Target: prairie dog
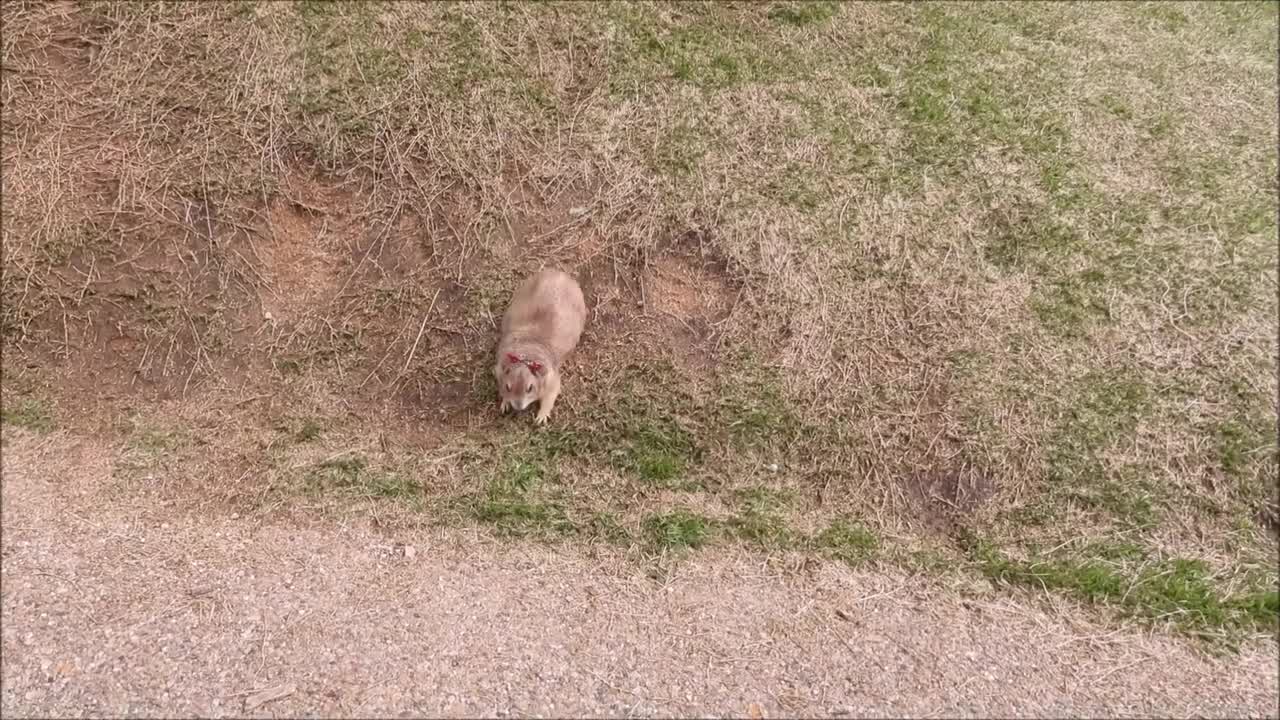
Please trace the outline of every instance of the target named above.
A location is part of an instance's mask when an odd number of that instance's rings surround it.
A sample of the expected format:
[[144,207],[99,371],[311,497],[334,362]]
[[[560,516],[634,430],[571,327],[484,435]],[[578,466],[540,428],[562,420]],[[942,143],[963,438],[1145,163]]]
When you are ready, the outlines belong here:
[[509,407],[521,412],[537,400],[540,407],[534,422],[545,425],[561,389],[559,370],[564,359],[577,345],[586,322],[586,308],[582,291],[573,277],[559,270],[544,269],[527,278],[515,292],[503,319],[494,372],[500,397],[500,411],[505,412]]

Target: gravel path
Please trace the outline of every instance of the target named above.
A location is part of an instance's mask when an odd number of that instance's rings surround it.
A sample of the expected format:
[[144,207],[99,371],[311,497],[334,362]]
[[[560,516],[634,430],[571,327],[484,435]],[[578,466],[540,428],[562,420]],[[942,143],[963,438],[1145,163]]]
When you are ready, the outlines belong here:
[[646,576],[636,564],[581,547],[494,543],[456,531],[388,537],[364,526],[273,524],[182,508],[110,502],[108,455],[92,445],[6,435],[3,484],[3,660],[0,708],[4,715],[256,716],[731,715],[942,716],[1277,715],[1278,678],[1275,643],[1261,642],[1237,657],[1208,658],[1181,641],[1107,629],[1069,610],[1053,611],[1013,599],[965,601],[912,578],[817,565],[789,569],[746,552],[701,553],[661,581]]

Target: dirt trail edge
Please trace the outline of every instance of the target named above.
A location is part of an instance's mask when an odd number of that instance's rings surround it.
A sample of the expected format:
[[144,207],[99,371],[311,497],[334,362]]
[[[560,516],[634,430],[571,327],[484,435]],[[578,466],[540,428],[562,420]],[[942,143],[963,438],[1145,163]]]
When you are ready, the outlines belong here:
[[657,581],[631,563],[581,547],[499,544],[455,530],[390,537],[366,525],[271,523],[111,493],[110,455],[101,446],[68,438],[5,433],[3,476],[3,712],[4,716],[126,715],[130,716],[467,715],[1004,716],[1129,715],[1274,716],[1278,684],[1275,643],[1258,643],[1237,656],[1209,658],[1181,641],[1107,629],[1068,610],[1052,613],[1024,602],[962,600],[913,578],[853,571],[827,563],[797,572],[766,566],[759,556],[732,552],[700,553]]

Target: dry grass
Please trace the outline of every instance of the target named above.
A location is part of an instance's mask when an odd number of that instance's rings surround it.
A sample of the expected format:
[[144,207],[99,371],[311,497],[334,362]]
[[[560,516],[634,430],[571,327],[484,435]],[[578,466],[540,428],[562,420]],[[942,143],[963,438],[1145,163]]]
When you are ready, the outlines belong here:
[[[504,532],[586,536],[640,546],[677,509],[707,519],[708,535],[864,558],[859,548],[824,547],[820,538],[882,537],[877,556],[931,569],[959,558],[1003,581],[1041,577],[1006,565],[1051,559],[1060,570],[1108,560],[1127,589],[1163,563],[1191,561],[1219,599],[1254,594],[1275,605],[1276,451],[1276,21],[1274,5],[940,5],[551,5],[339,4],[6,4],[3,11],[5,421],[29,417],[134,443],[133,416],[188,439],[137,460],[144,477],[159,456],[195,496],[264,512],[378,513],[390,522],[491,521]],[[486,363],[504,300],[522,274],[552,262],[582,277],[594,315],[548,432],[494,417]],[[790,499],[765,509],[742,501],[764,487]],[[1069,571],[1056,589],[1080,590]]]

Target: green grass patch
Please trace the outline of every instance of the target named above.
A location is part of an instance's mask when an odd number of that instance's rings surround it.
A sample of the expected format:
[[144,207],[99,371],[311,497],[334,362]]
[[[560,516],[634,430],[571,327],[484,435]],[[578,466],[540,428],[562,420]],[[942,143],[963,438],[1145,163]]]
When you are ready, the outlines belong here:
[[703,123],[699,124],[691,120],[681,120],[672,125],[658,140],[649,156],[649,166],[656,174],[678,181],[684,180],[696,174],[702,159],[720,139]]
[[943,171],[955,177],[973,175],[973,157],[994,145],[1012,149],[1039,169],[1041,184],[1059,208],[1076,203],[1088,187],[1077,175],[1076,159],[1068,153],[1071,138],[1061,119],[1050,108],[1059,87],[1049,80],[990,66],[985,60],[996,55],[1020,56],[1045,68],[1054,65],[1053,57],[1035,44],[1013,43],[1002,25],[949,6],[928,4],[904,10],[929,34],[926,49],[907,67],[895,96],[909,139],[908,150],[916,163]]
[[1091,372],[1064,388],[1067,401],[1059,414],[1056,426],[1045,438],[1046,447],[1044,473],[1046,485],[1042,503],[1043,511],[1066,501],[1095,511],[1112,521],[1138,527],[1152,527],[1159,519],[1158,507],[1163,501],[1156,484],[1148,479],[1151,472],[1139,457],[1130,461],[1106,456],[1107,449],[1131,445],[1140,423],[1156,411],[1150,391],[1139,375],[1123,370]]
[[300,45],[298,61],[305,73],[293,97],[298,112],[309,114],[321,114],[333,117],[347,129],[361,131],[371,129],[361,121],[366,107],[350,107],[351,100],[372,97],[396,84],[406,82],[407,67],[399,53],[377,44],[378,29],[372,5],[365,3],[321,2],[301,2],[292,6],[299,20],[303,40]]
[[696,435],[693,426],[680,419],[693,412],[690,398],[670,381],[670,374],[663,374],[660,368],[638,368],[627,384],[612,389],[608,397],[589,401],[586,411],[533,432],[512,429],[512,437],[518,438],[516,446],[503,451],[504,456],[517,462],[535,464],[546,475],[559,462],[572,459],[600,467],[609,467],[650,487],[670,489],[697,489],[687,475],[704,460],[703,440]]
[[814,212],[829,196],[824,179],[817,173],[799,164],[789,163],[779,169],[778,173],[761,187],[760,191],[763,197],[789,207],[806,212]]
[[814,538],[813,545],[823,553],[852,566],[857,566],[872,560],[876,555],[880,547],[880,543],[876,535],[861,524],[845,520],[836,520]]
[[303,365],[300,360],[292,358],[277,358],[273,360],[273,366],[277,372],[284,377],[301,375],[303,370]]
[[[931,576],[941,576],[956,571],[956,564],[953,558],[937,550],[928,548],[911,549],[897,554],[896,561],[903,567],[912,572],[924,574]],[[854,562],[859,563],[865,562],[865,558],[875,557],[875,554],[860,553],[854,556]],[[854,546],[856,547],[868,544],[866,540],[855,537]],[[869,541],[879,547],[877,539],[872,535]]]
[[295,441],[304,443],[310,442],[319,438],[323,431],[323,427],[321,423],[314,419],[308,418],[303,420],[294,435]]
[[171,472],[193,457],[192,449],[207,442],[184,427],[171,425],[154,418],[144,418],[131,414],[118,427],[126,436],[123,447],[117,456],[112,468],[113,477],[128,484],[141,480],[148,482],[162,473]]
[[1089,330],[1097,322],[1110,319],[1104,296],[1106,287],[1097,273],[1090,272],[1060,278],[1047,284],[1043,289],[1037,290],[1030,301],[1030,306],[1035,315],[1046,330],[1062,339],[1080,339],[1086,337]]
[[822,2],[816,1],[776,3],[770,6],[767,15],[769,19],[784,25],[803,26],[823,23],[835,16],[839,11],[839,3],[833,2]]
[[[648,7],[619,4],[608,11],[613,25],[622,31],[611,61],[610,87],[614,94],[627,97],[656,90],[673,81],[695,87],[705,92],[723,91],[750,83],[775,79],[787,71],[785,52],[769,34],[757,32],[751,26],[737,22],[714,5],[693,5],[684,7],[681,20],[676,23],[667,22]],[[809,15],[794,14],[797,19],[804,19]]]
[[762,486],[738,490],[735,494],[738,507],[737,513],[726,521],[726,527],[734,536],[762,547],[775,549],[790,546],[796,538],[788,526],[785,512],[791,500],[790,494]]
[[747,510],[730,518],[727,522],[728,529],[738,538],[766,548],[781,548],[790,546],[794,539],[794,533],[790,530],[784,517],[777,514]]
[[1140,6],[1142,14],[1158,23],[1167,32],[1178,32],[1189,26],[1190,20],[1182,10],[1176,4],[1158,3],[1144,3]]
[[725,365],[717,388],[715,412],[718,427],[726,428],[728,444],[736,449],[759,448],[789,444],[804,434],[811,434],[816,428],[806,427],[785,397],[777,371],[772,365],[748,349],[740,349]]
[[500,534],[513,536],[540,535],[563,535],[576,533],[578,529],[561,504],[527,500],[521,497],[497,495],[478,500],[473,506],[472,513],[475,519],[493,526]]
[[317,494],[335,494],[371,498],[394,500],[416,505],[423,500],[423,487],[406,473],[396,470],[371,466],[365,457],[349,456],[327,460],[308,470],[304,477],[304,487],[310,492]]
[[632,540],[631,534],[614,513],[598,511],[590,514],[583,526],[583,531],[588,535],[616,545],[628,545]]
[[178,428],[168,428],[145,425],[134,427],[127,444],[130,449],[154,455],[160,455],[176,451],[192,443],[193,439],[186,430]]
[[26,397],[18,399],[6,401],[0,416],[4,424],[23,428],[34,432],[45,433],[52,431],[56,426],[52,412],[47,403],[35,398]]
[[677,509],[669,512],[654,515],[647,518],[643,523],[647,538],[659,548],[676,550],[698,548],[704,545],[712,535],[714,524],[707,518],[683,509]]
[[1059,592],[1085,602],[1112,606],[1127,615],[1154,621],[1170,621],[1184,631],[1210,633],[1276,629],[1279,607],[1274,579],[1269,584],[1257,578],[1247,590],[1228,596],[1222,594],[1208,566],[1201,561],[1167,557],[1139,562],[1133,561],[1140,552],[1124,545],[1109,553],[1092,547],[1092,556],[1032,556],[1024,560],[1012,558],[987,544],[977,543],[971,555],[979,570],[997,582]]
[[608,457],[615,468],[656,487],[685,488],[687,484],[683,480],[688,470],[701,459],[702,454],[693,434],[687,430],[672,416],[661,411],[656,403],[624,402],[617,405],[619,413],[608,432],[609,441],[607,447]]
[[541,535],[552,536],[573,534],[579,531],[578,525],[571,519],[565,504],[549,486],[557,479],[557,472],[535,453],[529,453],[527,448],[522,448],[511,455],[491,478],[483,493],[467,501],[471,516],[481,522],[491,525],[499,534],[513,536]]
[[984,247],[984,255],[987,261],[1004,270],[1025,269],[1045,269],[1046,265],[1059,262],[1079,249],[1083,241],[1076,230],[1057,219],[1051,208],[1024,202],[1010,210],[989,215],[985,223],[988,239]]
[[1254,465],[1253,456],[1264,452],[1269,449],[1274,453],[1274,436],[1269,444],[1265,434],[1266,430],[1274,431],[1274,419],[1269,419],[1264,423],[1259,423],[1264,430],[1260,432],[1258,427],[1241,419],[1232,418],[1219,423],[1215,429],[1214,436],[1217,449],[1218,463],[1223,473],[1229,477],[1237,479],[1244,478]]

